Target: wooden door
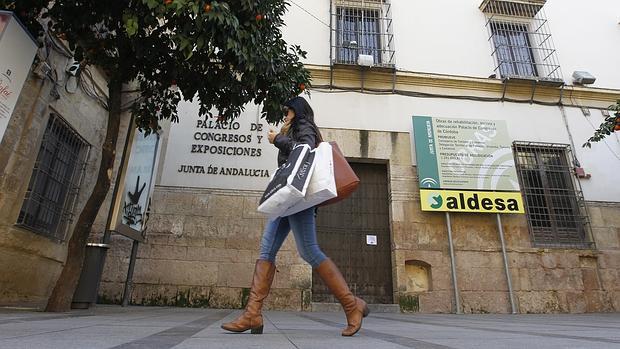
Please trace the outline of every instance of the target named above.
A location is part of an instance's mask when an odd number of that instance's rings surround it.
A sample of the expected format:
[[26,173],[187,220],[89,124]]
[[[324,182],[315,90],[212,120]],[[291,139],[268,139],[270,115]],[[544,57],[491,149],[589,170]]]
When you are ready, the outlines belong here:
[[[387,165],[383,164],[350,163],[361,181],[360,188],[349,198],[336,204],[318,208],[317,231],[319,244],[326,255],[332,259],[340,269],[353,293],[362,298],[368,303],[381,304],[393,304],[393,298],[390,233],[389,226]],[[313,272],[313,302],[337,302],[330,293],[316,272]],[[367,243],[367,236],[375,236],[377,244],[372,246]]]

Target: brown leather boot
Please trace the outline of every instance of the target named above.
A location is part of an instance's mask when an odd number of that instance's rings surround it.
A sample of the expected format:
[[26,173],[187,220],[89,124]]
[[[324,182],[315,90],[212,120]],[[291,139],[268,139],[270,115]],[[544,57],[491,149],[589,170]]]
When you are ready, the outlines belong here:
[[347,320],[348,325],[342,332],[342,336],[352,336],[360,330],[362,323],[362,319],[369,314],[369,310],[365,301],[353,295],[338,268],[330,259],[326,259],[315,269],[332,293],[340,302],[344,310]]
[[220,328],[234,332],[244,332],[250,329],[252,334],[263,334],[263,321],[261,312],[263,301],[269,293],[276,269],[274,264],[269,261],[258,259],[256,263],[249,299],[244,312],[238,318],[231,322],[222,324]]

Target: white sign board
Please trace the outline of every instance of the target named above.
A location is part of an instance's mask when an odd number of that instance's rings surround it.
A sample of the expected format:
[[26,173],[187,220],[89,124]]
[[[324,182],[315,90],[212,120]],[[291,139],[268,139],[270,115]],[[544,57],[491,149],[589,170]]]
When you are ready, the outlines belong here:
[[216,117],[199,116],[199,103],[181,102],[178,107],[179,123],[172,123],[167,144],[160,185],[167,186],[261,191],[265,189],[273,170],[277,169],[277,148],[268,142],[267,136],[270,126],[265,120],[260,118],[259,110],[260,106],[249,104],[239,118],[226,124],[218,123]]
[[0,142],[3,137],[24,84],[26,80],[38,48],[36,43],[29,34],[12,14],[12,12],[0,11]]
[[367,245],[376,246],[377,244],[377,236],[375,235],[366,235]]
[[145,135],[136,129],[124,180],[121,219],[121,223],[139,232],[143,230],[144,221],[152,186],[152,181],[158,149],[159,137],[156,133],[145,137]]

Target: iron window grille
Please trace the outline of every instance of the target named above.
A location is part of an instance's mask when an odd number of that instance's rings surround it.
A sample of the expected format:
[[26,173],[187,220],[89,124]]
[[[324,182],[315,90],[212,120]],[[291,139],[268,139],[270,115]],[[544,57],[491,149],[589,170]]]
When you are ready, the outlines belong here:
[[545,0],[485,0],[480,7],[487,17],[486,25],[489,35],[489,39],[495,64],[494,71],[497,76],[506,79],[516,78],[563,84],[563,79],[555,48],[544,9]]
[[85,140],[60,117],[52,113],[47,125],[18,219],[17,224],[36,233],[58,241],[64,241],[67,228],[72,221],[74,208],[79,189],[85,170],[85,163],[90,147]]
[[530,233],[534,247],[581,248],[590,248],[594,246],[591,239],[590,227],[585,202],[579,182],[575,179],[573,167],[569,159],[572,158],[570,146],[561,144],[522,142],[514,142],[513,147],[518,175],[525,200],[526,213]]
[[394,38],[392,29],[391,6],[389,0],[332,0],[331,9],[331,51],[332,63],[356,65],[360,54],[373,56],[373,65],[383,67],[394,67]]

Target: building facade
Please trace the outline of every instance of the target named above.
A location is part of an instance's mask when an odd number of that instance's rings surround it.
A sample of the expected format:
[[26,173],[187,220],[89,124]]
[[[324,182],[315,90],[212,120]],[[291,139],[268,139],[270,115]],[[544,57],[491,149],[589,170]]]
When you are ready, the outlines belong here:
[[[411,116],[428,116],[467,120],[500,120],[507,125],[526,213],[501,215],[516,313],[620,311],[620,186],[616,185],[620,167],[620,140],[616,133],[589,149],[581,147],[607,115],[606,108],[620,98],[620,71],[617,67],[620,5],[614,1],[482,1],[326,0],[292,2],[284,31],[288,43],[301,45],[309,53],[305,63],[312,72],[313,84],[309,98],[325,139],[336,140],[362,179],[359,191],[342,204],[321,208],[317,219],[319,240],[326,253],[340,265],[352,289],[371,303],[399,304],[403,311],[487,313],[512,311],[496,215],[476,213],[450,214],[459,308],[457,310],[445,213],[422,211]],[[223,130],[198,119],[194,106],[181,107],[181,120],[165,137],[146,243],[139,247],[132,296],[133,303],[221,307],[241,307],[247,294],[265,220],[255,209],[275,162],[275,150],[261,141],[270,126],[260,120],[256,107],[249,106],[238,122]],[[268,308],[305,310],[334,300],[296,253],[292,236],[280,252],[275,283],[267,302]],[[123,237],[114,237],[99,294],[104,301],[117,301],[121,297],[130,245]],[[574,80],[573,71],[585,71],[596,77],[596,81]],[[227,133],[242,135],[235,143]]]
[[[309,51],[305,63],[314,78],[308,97],[325,140],[335,140],[362,180],[359,190],[345,202],[319,209],[317,220],[319,242],[326,253],[340,266],[352,290],[370,303],[398,305],[402,311],[426,312],[511,313],[510,281],[516,313],[620,311],[620,186],[616,183],[620,167],[620,140],[617,133],[589,148],[581,147],[607,115],[606,109],[620,98],[620,72],[616,62],[620,52],[620,4],[615,1],[539,0],[518,1],[480,0],[409,1],[405,0],[294,0],[286,16],[285,39]],[[164,133],[145,242],[139,245],[131,297],[133,304],[241,308],[248,294],[265,218],[255,210],[263,190],[276,165],[276,151],[265,139],[270,126],[260,119],[258,106],[248,106],[239,120],[224,126],[198,117],[195,105],[181,104],[180,121]],[[501,214],[506,249],[506,270],[496,214],[449,213],[422,211],[412,116],[429,116],[467,122],[493,120],[506,124],[525,210],[524,214]],[[17,226],[20,206],[13,203],[25,197],[28,183],[18,179],[30,177],[37,157],[29,149],[38,149],[47,119],[34,117],[36,128],[24,122],[12,127],[31,136],[4,138],[1,156],[13,159],[5,171],[15,177],[13,183],[3,178],[3,214],[2,257],[30,261],[6,279],[15,289],[2,292],[3,303],[40,303],[50,291],[63,260],[64,246]],[[335,301],[297,253],[292,236],[288,238],[278,257],[276,278],[266,305],[271,309],[307,310]],[[95,102],[61,93],[58,111],[91,146],[86,171],[95,174],[102,121]],[[121,299],[130,256],[131,240],[114,233],[99,291],[100,301],[117,303]],[[49,102],[27,92],[20,99],[20,115],[49,115]],[[108,217],[109,197],[93,229],[93,241],[99,240]],[[28,91],[38,91],[37,86],[53,89],[32,78]],[[80,187],[86,189],[94,176],[86,174]],[[76,207],[83,203],[82,190],[76,200]],[[124,142],[120,138],[117,153],[122,152]],[[97,122],[78,118],[85,114]]]

